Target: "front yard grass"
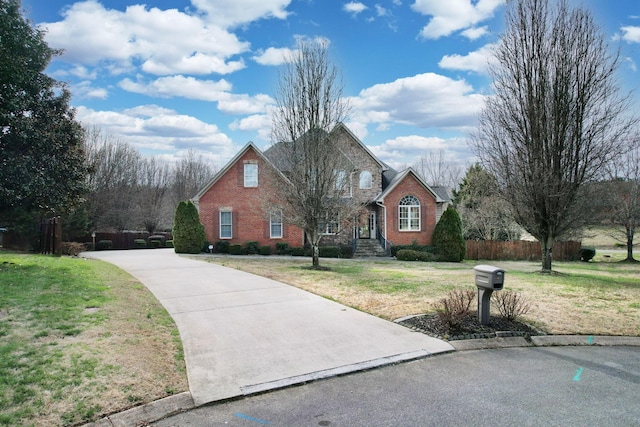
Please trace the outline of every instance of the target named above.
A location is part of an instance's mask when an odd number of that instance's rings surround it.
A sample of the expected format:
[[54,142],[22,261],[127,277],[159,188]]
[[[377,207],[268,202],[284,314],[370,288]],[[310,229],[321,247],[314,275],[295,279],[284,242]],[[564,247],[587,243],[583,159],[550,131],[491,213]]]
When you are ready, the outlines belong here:
[[0,426],[35,425],[39,426],[72,425],[96,419],[103,415],[189,389],[178,331],[171,318],[148,290],[129,275],[116,267],[102,261],[0,252]]
[[210,256],[208,261],[275,279],[391,321],[409,315],[435,312],[434,304],[453,289],[475,289],[473,267],[478,264],[490,263],[506,270],[504,289],[517,291],[533,305],[523,320],[551,334],[640,335],[640,265],[614,262],[624,255],[615,254],[609,257],[599,253],[595,262],[554,262],[553,267],[557,275],[540,275],[540,262],[504,261],[466,261],[462,263],[438,263],[406,262],[389,259],[347,260],[322,259],[321,263],[331,267],[328,272],[302,268],[310,265],[310,259],[303,258]]

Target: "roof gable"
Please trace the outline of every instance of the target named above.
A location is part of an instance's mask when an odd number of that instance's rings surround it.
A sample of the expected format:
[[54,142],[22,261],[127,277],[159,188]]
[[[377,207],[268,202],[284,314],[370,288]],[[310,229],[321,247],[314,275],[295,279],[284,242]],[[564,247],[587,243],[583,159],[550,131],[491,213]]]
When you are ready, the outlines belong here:
[[446,202],[440,196],[440,195],[433,190],[414,170],[410,167],[402,171],[393,177],[393,178],[386,188],[383,191],[376,199],[377,202],[384,203],[384,198],[389,194],[404,180],[409,176],[413,176],[422,187],[429,193],[433,196],[437,203],[441,203]]
[[257,156],[281,175],[284,180],[288,181],[278,168],[275,167],[272,163],[256,145],[251,140],[219,171],[212,178],[191,200],[197,204],[201,197],[207,193],[215,183],[221,179],[247,152],[251,150],[255,152]]

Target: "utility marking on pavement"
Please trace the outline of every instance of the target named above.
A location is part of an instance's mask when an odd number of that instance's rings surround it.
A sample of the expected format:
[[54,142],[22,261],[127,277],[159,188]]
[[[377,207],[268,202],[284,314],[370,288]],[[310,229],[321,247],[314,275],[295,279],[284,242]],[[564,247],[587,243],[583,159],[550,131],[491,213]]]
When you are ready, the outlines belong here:
[[236,413],[235,416],[240,418],[258,423],[264,425],[268,425],[271,424],[267,421],[256,418],[240,413]]
[[589,345],[593,344],[593,340],[594,340],[593,336],[588,336],[587,342]]
[[578,368],[575,375],[574,374],[573,380],[577,382],[580,381],[582,373],[583,373],[584,369],[585,368],[581,367],[579,368]]

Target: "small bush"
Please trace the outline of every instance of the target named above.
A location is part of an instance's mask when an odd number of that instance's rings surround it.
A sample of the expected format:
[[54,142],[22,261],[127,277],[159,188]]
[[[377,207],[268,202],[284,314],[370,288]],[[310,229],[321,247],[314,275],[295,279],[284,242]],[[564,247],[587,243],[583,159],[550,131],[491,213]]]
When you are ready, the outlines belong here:
[[151,240],[151,237],[149,241],[149,246],[152,248],[159,248],[164,246],[162,240],[156,239]]
[[174,247],[173,244],[173,240],[170,239],[165,242],[165,247],[169,248],[173,248]]
[[85,249],[85,244],[76,242],[62,242],[61,245],[61,249],[62,255],[74,256],[78,256],[80,252],[84,251]]
[[113,248],[113,242],[110,240],[101,240],[96,243],[96,250],[109,250]]
[[354,252],[353,247],[350,245],[340,245],[340,250],[341,258],[353,258]]
[[514,321],[521,316],[525,315],[531,309],[531,304],[522,296],[516,292],[512,291],[501,291],[499,292],[494,292],[492,296],[495,305],[500,313],[500,315],[510,321]]
[[229,247],[230,245],[228,241],[227,241],[221,240],[223,241],[217,241],[214,246],[214,251],[217,253],[229,253]]
[[455,330],[462,322],[465,318],[471,314],[471,306],[476,297],[475,291],[471,290],[453,290],[448,293],[446,297],[442,299],[435,305],[441,322],[451,330]]
[[341,256],[341,252],[339,247],[337,246],[320,246],[319,249],[319,256],[325,258],[340,258]]
[[243,253],[243,249],[242,245],[238,244],[230,244],[228,250],[229,248],[228,253],[232,255],[242,255]]
[[271,246],[267,245],[263,246],[260,246],[259,251],[260,255],[271,255],[272,251],[272,250]]
[[293,256],[305,256],[306,254],[306,249],[303,247],[294,247],[290,249],[290,254]]
[[244,250],[243,253],[248,255],[259,254],[260,252],[260,247],[259,242],[255,241],[245,242]]
[[593,259],[596,254],[596,248],[584,247],[580,249],[580,257],[581,261],[586,262],[591,261],[589,260]]
[[397,260],[406,261],[418,261],[429,262],[436,261],[437,257],[433,254],[428,252],[417,251],[408,249],[402,249],[397,252],[396,256]]
[[147,246],[147,242],[143,239],[135,239],[134,242],[134,248],[140,249],[142,248],[146,248]]
[[284,242],[279,242],[275,244],[275,253],[278,255],[286,255],[290,253],[290,251],[289,244]]

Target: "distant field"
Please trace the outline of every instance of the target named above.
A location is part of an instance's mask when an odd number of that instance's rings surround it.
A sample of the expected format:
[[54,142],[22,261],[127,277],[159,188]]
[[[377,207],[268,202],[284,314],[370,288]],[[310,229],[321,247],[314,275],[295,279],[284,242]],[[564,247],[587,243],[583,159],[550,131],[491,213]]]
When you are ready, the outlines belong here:
[[600,227],[598,228],[592,228],[587,230],[582,240],[583,246],[589,246],[594,247],[597,249],[617,249],[626,250],[626,245],[623,241],[617,240],[612,236],[615,236],[619,238],[623,236],[620,230],[604,227]]

